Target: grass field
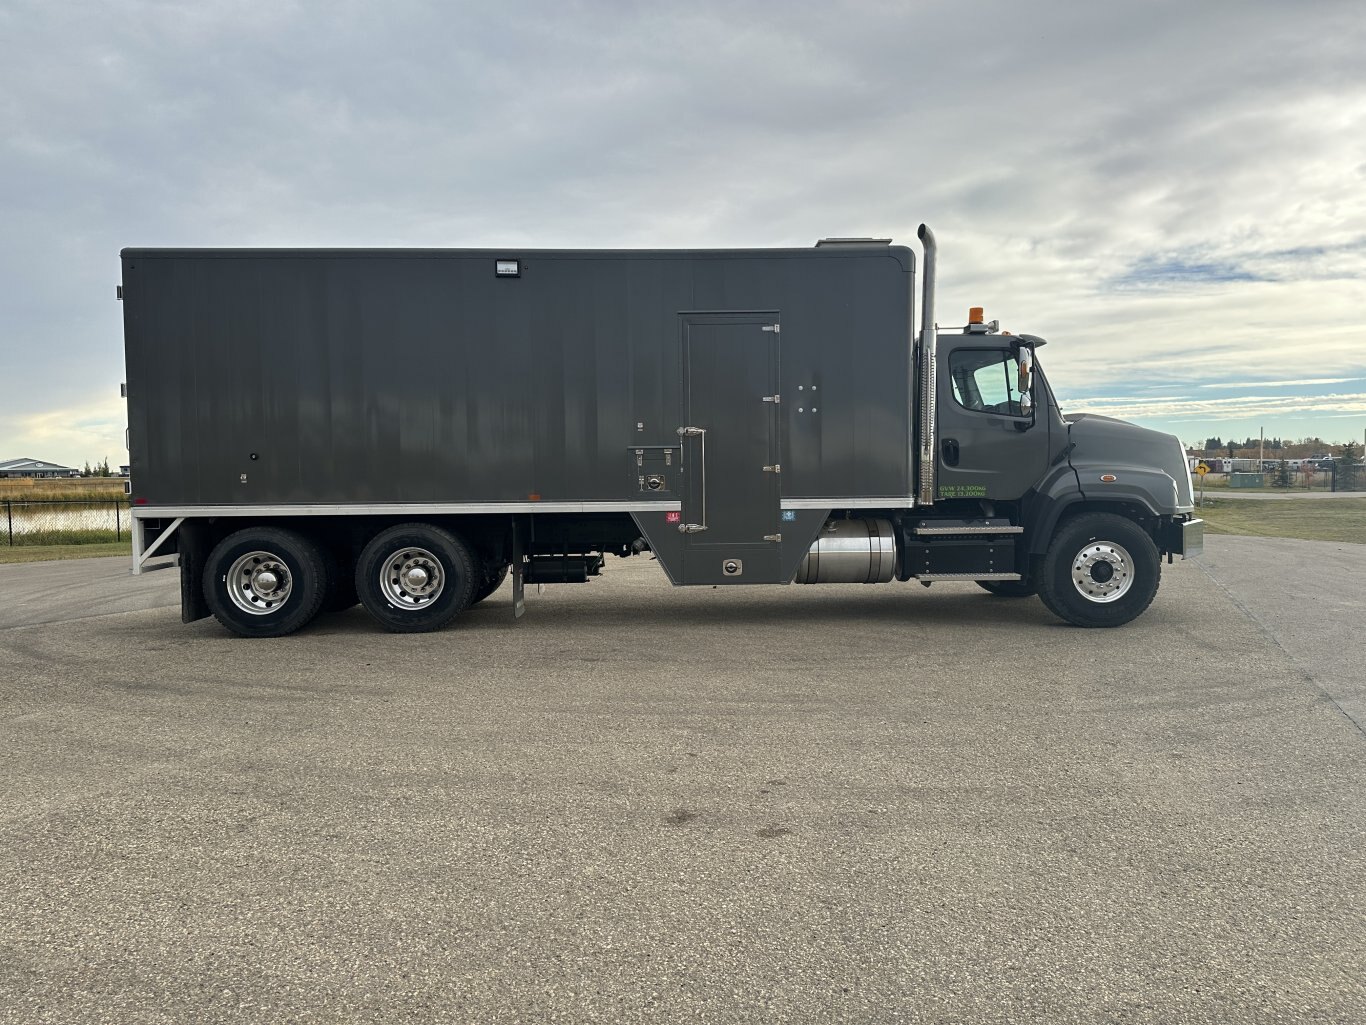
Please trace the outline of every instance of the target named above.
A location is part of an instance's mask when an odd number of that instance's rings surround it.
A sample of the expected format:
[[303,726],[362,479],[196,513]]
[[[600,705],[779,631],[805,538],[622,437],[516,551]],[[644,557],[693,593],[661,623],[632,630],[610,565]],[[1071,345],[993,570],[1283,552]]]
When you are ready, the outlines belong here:
[[1205,504],[1195,512],[1206,521],[1207,533],[1289,538],[1356,543],[1366,543],[1366,499],[1354,499],[1263,501],[1216,498],[1207,496]]
[[82,500],[88,499],[107,500],[124,496],[124,480],[117,478],[33,479],[21,478],[0,480],[0,501],[7,499],[15,501]]
[[11,547],[0,545],[0,564],[116,556],[131,557],[131,541],[79,544],[19,546]]

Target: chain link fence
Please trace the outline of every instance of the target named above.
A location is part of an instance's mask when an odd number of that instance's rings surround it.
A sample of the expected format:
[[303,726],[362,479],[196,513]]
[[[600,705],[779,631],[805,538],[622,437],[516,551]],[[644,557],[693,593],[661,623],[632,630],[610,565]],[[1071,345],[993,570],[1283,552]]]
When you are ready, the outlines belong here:
[[90,543],[121,541],[129,537],[131,511],[126,499],[99,498],[93,499],[0,499],[0,541],[10,546],[23,546]]

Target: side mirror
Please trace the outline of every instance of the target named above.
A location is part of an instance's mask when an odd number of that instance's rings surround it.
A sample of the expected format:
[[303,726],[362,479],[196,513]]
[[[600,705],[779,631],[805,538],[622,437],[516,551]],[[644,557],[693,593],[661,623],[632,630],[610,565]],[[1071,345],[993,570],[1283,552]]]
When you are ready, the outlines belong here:
[[1020,393],[1022,406],[1031,402],[1033,357],[1033,352],[1030,347],[1022,345],[1017,352],[1017,357],[1019,366],[1017,391]]
[[1016,422],[1016,428],[1021,431],[1026,430],[1034,424],[1034,414],[1032,396],[1033,351],[1030,346],[1020,345],[1016,353],[1018,364],[1017,390],[1019,394],[1019,406],[1022,417],[1029,417],[1028,422]]

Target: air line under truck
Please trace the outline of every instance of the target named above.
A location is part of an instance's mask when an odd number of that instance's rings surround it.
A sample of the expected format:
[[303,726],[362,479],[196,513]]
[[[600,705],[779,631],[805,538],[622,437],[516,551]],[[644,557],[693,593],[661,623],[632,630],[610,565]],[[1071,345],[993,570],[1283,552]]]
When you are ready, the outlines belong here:
[[827,239],[808,249],[645,251],[124,249],[122,267],[135,573],[153,556],[178,552],[184,621],[214,615],[229,631],[252,638],[289,635],[321,612],[361,603],[384,629],[434,631],[511,580],[512,608],[521,616],[526,584],[588,582],[609,557],[652,553],[675,586],[972,581],[999,597],[1037,596],[1061,619],[1084,628],[1128,624],[1154,600],[1162,561],[1202,550],[1184,452],[1176,438],[1102,416],[1063,414],[1036,359],[1042,337],[1002,332],[975,310],[961,329],[935,324],[935,236],[921,225],[922,256],[882,239]]

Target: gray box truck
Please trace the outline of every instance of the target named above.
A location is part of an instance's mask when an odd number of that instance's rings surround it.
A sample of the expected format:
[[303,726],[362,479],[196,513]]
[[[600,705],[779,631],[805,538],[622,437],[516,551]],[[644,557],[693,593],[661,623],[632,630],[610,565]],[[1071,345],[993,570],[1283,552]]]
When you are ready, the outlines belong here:
[[526,583],[584,583],[599,574],[608,558],[652,553],[675,586],[974,581],[997,596],[1037,596],[1065,622],[1088,627],[1127,624],[1155,598],[1162,559],[1199,553],[1203,537],[1179,440],[1109,418],[1062,413],[1035,356],[1042,338],[1001,332],[975,311],[962,328],[939,328],[934,316],[935,240],[924,225],[918,290],[916,253],[883,239],[827,239],[809,249],[672,251],[124,249],[121,259],[136,573],[150,556],[178,552],[185,622],[213,614],[230,632],[253,637],[285,636],[324,611],[360,603],[387,630],[437,630],[512,579],[513,609],[520,616]]

